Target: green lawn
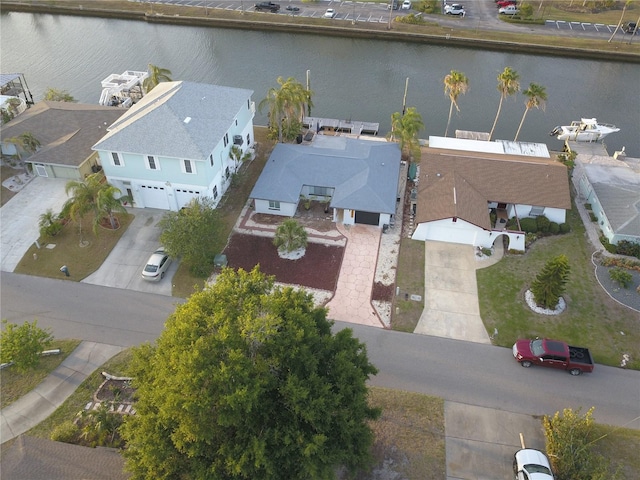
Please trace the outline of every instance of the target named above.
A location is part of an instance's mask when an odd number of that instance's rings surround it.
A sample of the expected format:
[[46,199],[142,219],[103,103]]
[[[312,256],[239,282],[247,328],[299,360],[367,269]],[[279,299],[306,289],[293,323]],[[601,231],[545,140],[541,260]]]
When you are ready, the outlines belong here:
[[[497,264],[477,272],[481,316],[488,332],[498,331],[494,344],[510,347],[517,338],[538,336],[562,339],[572,344],[589,347],[596,362],[614,366],[620,365],[624,352],[630,354],[632,360],[629,368],[640,369],[640,332],[637,313],[614,302],[597,283],[591,261],[592,250],[586,238],[584,227],[575,208],[568,212],[568,222],[573,230],[569,234],[544,238],[535,242],[525,255],[508,255]],[[524,294],[547,260],[564,253],[569,258],[571,273],[564,297],[567,303],[567,310],[558,316],[550,316],[534,313],[525,303]]]
[[[400,331],[413,332],[417,325],[424,307],[425,278],[424,274],[425,256],[425,246],[423,242],[406,238],[401,238],[397,272],[396,285],[400,290],[399,295],[394,296],[392,310],[392,329]],[[417,302],[406,298],[412,294],[423,296],[423,301]]]

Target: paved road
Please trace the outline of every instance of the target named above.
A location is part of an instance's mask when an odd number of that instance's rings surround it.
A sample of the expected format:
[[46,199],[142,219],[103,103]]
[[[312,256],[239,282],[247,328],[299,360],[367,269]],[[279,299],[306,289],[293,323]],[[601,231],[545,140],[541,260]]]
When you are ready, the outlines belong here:
[[[352,328],[356,336],[366,343],[371,361],[381,370],[371,383],[375,385],[440,396],[445,400],[525,414],[550,414],[567,407],[587,409],[596,406],[595,419],[600,422],[640,429],[640,372],[600,366],[590,375],[572,377],[563,372],[544,369],[523,369],[513,359],[509,349],[463,341],[403,333],[356,325],[340,323],[337,328]],[[173,311],[178,298],[9,273],[3,273],[0,282],[1,317],[17,324],[37,318],[40,326],[52,328],[54,335],[61,338],[75,338],[125,347],[155,340],[162,330],[165,319]]]

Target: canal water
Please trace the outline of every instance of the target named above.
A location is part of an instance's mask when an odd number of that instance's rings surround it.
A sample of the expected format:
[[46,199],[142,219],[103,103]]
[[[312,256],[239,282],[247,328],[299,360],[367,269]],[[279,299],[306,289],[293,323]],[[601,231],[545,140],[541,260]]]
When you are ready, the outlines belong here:
[[[172,78],[252,89],[258,104],[279,76],[296,78],[304,84],[309,70],[314,105],[313,116],[379,122],[382,135],[389,130],[391,113],[402,110],[406,79],[408,83],[406,105],[416,107],[426,126],[420,137],[444,134],[450,103],[444,92],[443,79],[452,69],[464,72],[469,79],[469,91],[458,99],[459,112],[454,113],[451,129],[490,131],[498,105],[497,76],[507,65],[519,72],[523,90],[532,82],[545,86],[548,97],[545,111],[532,109],[527,115],[519,140],[545,143],[553,150],[561,149],[561,142],[547,135],[554,126],[568,123],[581,117],[597,117],[600,122],[617,124],[622,131],[608,136],[606,143],[610,154],[624,146],[629,156],[640,157],[640,93],[638,87],[639,65],[631,64],[405,43],[254,31],[148,24],[144,22],[41,14],[3,12],[0,17],[1,73],[23,72],[35,100],[40,100],[48,87],[66,90],[81,103],[97,103],[101,92],[100,81],[110,74],[133,70],[146,70],[149,63],[172,71]],[[524,111],[526,96],[519,94],[505,101],[494,138],[513,140]],[[266,124],[266,114],[256,115],[255,124]]]

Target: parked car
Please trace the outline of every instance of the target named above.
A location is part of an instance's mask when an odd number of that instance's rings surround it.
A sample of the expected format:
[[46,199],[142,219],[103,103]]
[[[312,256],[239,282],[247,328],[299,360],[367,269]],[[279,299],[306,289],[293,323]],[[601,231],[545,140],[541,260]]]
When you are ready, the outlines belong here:
[[328,9],[327,9],[323,16],[325,18],[333,18],[336,16],[336,12],[334,9],[330,8]]
[[388,5],[388,9],[398,10],[399,8],[399,4],[398,0],[392,0],[392,2]]
[[301,9],[300,8],[296,6],[288,5],[286,8],[287,11],[297,12]]
[[171,264],[171,258],[166,253],[163,247],[156,250],[149,258],[142,272],[142,279],[149,281],[160,281],[168,270]]
[[266,10],[271,12],[274,13],[278,12],[280,9],[280,5],[276,3],[269,1],[265,2],[255,3],[255,10],[257,11],[261,11]]
[[516,5],[516,0],[499,0],[496,2],[496,6],[499,8],[508,7],[506,6],[512,5]]
[[404,0],[402,4],[402,5],[401,9],[405,10],[409,10],[412,8],[412,4],[411,0]]
[[625,33],[630,34],[640,34],[639,30],[636,23],[634,22],[630,22],[624,25],[623,25],[622,29]]
[[508,5],[508,6],[500,8],[499,10],[499,14],[506,15],[516,15],[519,13],[519,9],[514,5]]
[[444,8],[445,14],[450,15],[464,15],[465,13],[464,6],[460,4],[446,4]]
[[554,480],[549,460],[542,452],[534,449],[524,449],[517,451],[514,457],[513,467],[516,480]]
[[592,372],[594,369],[594,363],[591,354],[587,348],[570,346],[566,343],[562,341],[537,338],[533,340],[523,339],[516,341],[512,348],[512,352],[515,359],[524,367],[530,367],[536,365],[560,369],[568,371],[572,375],[579,375],[584,372]]

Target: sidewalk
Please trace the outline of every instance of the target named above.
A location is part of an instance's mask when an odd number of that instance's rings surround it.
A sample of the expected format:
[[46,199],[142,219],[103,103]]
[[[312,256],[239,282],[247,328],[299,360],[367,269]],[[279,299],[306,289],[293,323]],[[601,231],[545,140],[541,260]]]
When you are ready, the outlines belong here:
[[121,347],[85,341],[80,344],[60,365],[33,390],[15,402],[0,411],[0,445],[26,432],[50,416],[76,389],[87,377],[112,357],[124,349]]

